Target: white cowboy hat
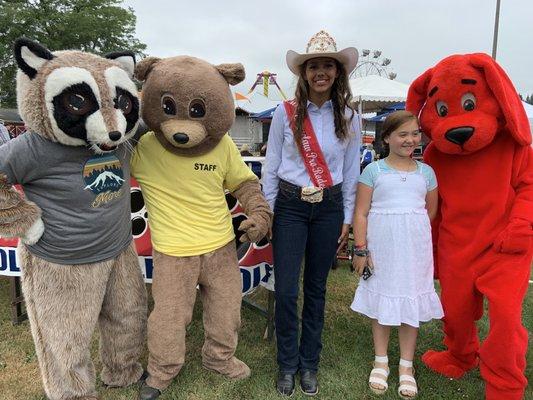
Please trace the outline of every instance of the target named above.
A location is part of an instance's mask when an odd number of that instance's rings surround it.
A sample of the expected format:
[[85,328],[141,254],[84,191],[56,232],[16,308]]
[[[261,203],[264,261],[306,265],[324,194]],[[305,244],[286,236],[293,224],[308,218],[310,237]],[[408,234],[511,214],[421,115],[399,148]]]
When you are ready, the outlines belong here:
[[350,74],[356,66],[358,59],[358,52],[356,48],[350,46],[338,52],[335,41],[326,31],[322,30],[312,36],[307,45],[306,53],[300,54],[292,50],[288,50],[286,56],[286,61],[289,68],[295,75],[300,75],[300,66],[310,59],[320,57],[326,57],[335,59],[343,65],[346,70],[347,74]]

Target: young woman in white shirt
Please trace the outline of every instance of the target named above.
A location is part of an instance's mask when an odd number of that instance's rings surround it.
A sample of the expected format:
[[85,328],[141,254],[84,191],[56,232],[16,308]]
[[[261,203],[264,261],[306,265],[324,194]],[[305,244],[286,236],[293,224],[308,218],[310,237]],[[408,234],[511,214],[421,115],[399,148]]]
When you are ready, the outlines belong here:
[[[357,116],[350,105],[351,95],[347,78],[357,63],[358,53],[354,47],[338,51],[332,37],[323,30],[311,37],[305,54],[287,51],[287,67],[299,77],[294,100],[279,106],[274,114],[269,135],[263,186],[267,200],[274,211],[273,234],[274,267],[276,287],[276,330],[279,373],[276,386],[280,394],[289,396],[294,392],[296,374],[300,372],[300,386],[305,395],[315,395],[318,391],[317,372],[322,345],[321,338],[324,321],[325,296],[327,277],[338,247],[343,246],[347,238],[353,215],[356,185],[359,173],[359,154],[360,132]],[[299,323],[297,309],[300,269],[304,257],[304,298],[301,333],[298,339]]]

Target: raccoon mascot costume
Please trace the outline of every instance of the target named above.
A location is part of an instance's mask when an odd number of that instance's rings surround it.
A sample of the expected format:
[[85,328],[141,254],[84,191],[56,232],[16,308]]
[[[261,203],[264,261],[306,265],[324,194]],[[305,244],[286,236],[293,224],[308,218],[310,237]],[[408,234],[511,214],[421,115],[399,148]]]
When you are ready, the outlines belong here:
[[[101,378],[105,385],[116,387],[132,384],[141,378],[143,371],[138,359],[144,346],[147,310],[145,288],[131,234],[130,217],[129,157],[128,140],[134,135],[139,119],[139,103],[136,87],[131,78],[135,62],[133,53],[114,53],[105,58],[77,51],[51,52],[37,43],[19,38],[14,47],[18,67],[17,94],[19,111],[30,132],[23,134],[0,148],[0,236],[22,238],[18,250],[24,296],[45,390],[50,400],[97,399],[94,367],[90,357],[90,340],[97,324],[100,332]],[[11,187],[19,183],[25,191],[25,200]]]

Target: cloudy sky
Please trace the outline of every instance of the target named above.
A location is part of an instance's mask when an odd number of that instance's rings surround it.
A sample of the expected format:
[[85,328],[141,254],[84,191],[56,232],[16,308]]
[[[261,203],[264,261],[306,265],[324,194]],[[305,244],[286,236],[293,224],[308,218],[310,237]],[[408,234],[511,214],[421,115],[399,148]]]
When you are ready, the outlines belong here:
[[[147,45],[147,54],[162,57],[184,54],[197,56],[215,64],[226,62],[242,62],[246,69],[248,79],[237,87],[238,91],[246,93],[253,83],[257,73],[267,70],[278,74],[278,82],[290,97],[293,93],[295,80],[285,64],[285,54],[288,49],[303,52],[310,37],[323,28],[335,38],[338,48],[353,46],[360,49],[382,50],[382,56],[392,59],[389,70],[397,74],[397,81],[409,83],[420,74],[446,56],[456,53],[482,52],[491,53],[496,5],[496,0],[395,0],[272,0],[266,1],[244,0],[199,0],[193,1],[171,0],[124,0],[123,4],[132,8],[137,16],[137,37]],[[533,0],[501,0],[497,59],[510,76],[520,93],[533,95]]]

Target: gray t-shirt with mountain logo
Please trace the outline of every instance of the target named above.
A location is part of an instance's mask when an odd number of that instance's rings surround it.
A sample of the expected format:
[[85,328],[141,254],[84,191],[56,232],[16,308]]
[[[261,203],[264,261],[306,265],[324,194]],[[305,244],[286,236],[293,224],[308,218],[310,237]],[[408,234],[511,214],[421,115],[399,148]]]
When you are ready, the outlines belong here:
[[130,199],[130,170],[129,163],[130,153],[125,145],[120,145],[115,152],[97,155],[87,147],[67,146],[50,141],[35,133],[26,133],[0,147],[0,172],[6,174],[10,183],[21,185],[27,198],[37,204],[42,210],[42,219],[45,227],[43,236],[34,246],[27,246],[31,253],[48,261],[63,264],[81,264],[97,262],[113,258],[129,245],[132,239],[131,230]]

